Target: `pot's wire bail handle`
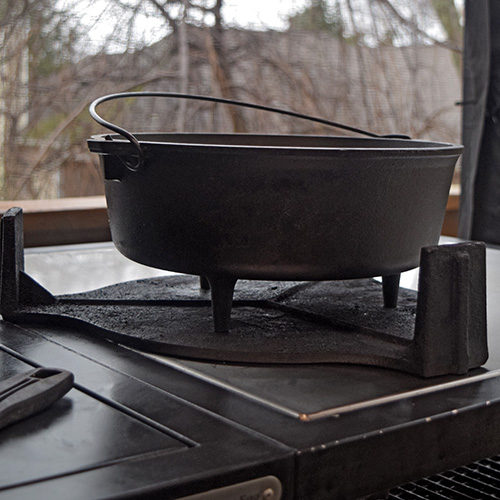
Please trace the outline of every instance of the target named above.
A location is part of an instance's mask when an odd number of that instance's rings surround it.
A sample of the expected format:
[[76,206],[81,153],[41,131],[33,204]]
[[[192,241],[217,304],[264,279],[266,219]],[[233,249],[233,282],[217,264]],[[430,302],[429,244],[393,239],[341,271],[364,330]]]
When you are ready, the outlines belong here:
[[126,164],[127,168],[133,171],[137,170],[144,164],[144,152],[141,147],[140,143],[134,135],[125,129],[103,119],[96,111],[97,106],[107,101],[122,98],[153,97],[163,97],[181,99],[189,99],[220,103],[244,107],[286,115],[338,128],[370,137],[377,138],[388,138],[411,139],[409,136],[401,134],[393,134],[381,135],[361,129],[322,118],[316,117],[278,108],[222,98],[210,96],[164,92],[126,92],[107,95],[99,98],[92,102],[89,108],[90,114],[95,121],[101,125],[117,133],[130,141],[137,151],[138,157],[137,165]]
[[136,137],[125,129],[103,119],[96,111],[97,106],[107,101],[123,97],[136,97],[138,93],[123,93],[119,94],[112,94],[101,97],[92,102],[89,108],[89,113],[94,120],[101,125],[117,133],[130,141],[137,151],[138,157],[137,165],[132,165],[127,162],[125,164],[128,169],[132,171],[136,171],[144,164],[144,153],[139,142]]

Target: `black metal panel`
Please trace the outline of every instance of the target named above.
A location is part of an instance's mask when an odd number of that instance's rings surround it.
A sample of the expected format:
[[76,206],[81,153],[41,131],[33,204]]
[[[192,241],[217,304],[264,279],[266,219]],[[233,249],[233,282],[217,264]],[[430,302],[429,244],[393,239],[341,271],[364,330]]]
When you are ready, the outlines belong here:
[[71,366],[75,374],[75,388],[63,399],[45,412],[6,428],[0,434],[0,491],[3,498],[29,499],[122,497],[131,494],[139,494],[148,498],[174,498],[271,474],[279,478],[283,485],[285,498],[293,499],[293,453],[289,448],[180,399],[115,369],[97,362],[45,339],[37,333],[3,323],[0,327],[1,377],[26,370],[28,364]]
[[[20,423],[12,425],[2,430],[0,434],[0,445],[1,455],[8,458],[8,466],[4,463],[0,469],[0,490],[53,476],[70,474],[76,471],[106,466],[132,456],[138,457],[155,453],[162,454],[185,450],[193,445],[187,440],[177,439],[139,420],[97,400],[77,389],[73,389],[69,394],[51,408],[36,415]],[[29,368],[26,364],[0,350],[0,377],[3,378],[13,371],[19,373]]]
[[[296,498],[355,498],[359,495],[389,488],[395,485],[500,452],[500,383],[497,377],[481,372],[474,375],[480,378],[474,384],[474,377],[464,386],[444,388],[435,392],[409,395],[391,403],[377,404],[340,414],[304,420],[302,415],[291,415],[218,384],[196,376],[179,366],[175,367],[149,359],[140,354],[63,329],[31,331],[25,328],[5,325],[0,331],[1,337],[10,348],[35,358],[46,364],[56,359],[73,368],[77,377],[90,389],[115,402],[160,423],[168,421],[171,428],[196,440],[204,438],[204,445],[211,455],[224,446],[217,440],[236,443],[240,450],[246,448],[237,437],[237,429],[225,427],[213,416],[207,420],[212,426],[193,425],[193,420],[187,420],[182,412],[166,413],[163,400],[143,405],[148,393],[176,394],[184,400],[200,405],[221,415],[223,421],[232,420],[247,428],[285,444],[296,451]],[[140,380],[147,382],[144,394]],[[88,358],[94,359],[89,370]],[[258,377],[258,369],[253,374]]]

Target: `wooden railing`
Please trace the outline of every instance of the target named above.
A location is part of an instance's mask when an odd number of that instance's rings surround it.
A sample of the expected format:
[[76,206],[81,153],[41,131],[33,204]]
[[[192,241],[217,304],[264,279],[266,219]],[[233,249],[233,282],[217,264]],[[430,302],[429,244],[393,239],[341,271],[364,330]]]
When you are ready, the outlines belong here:
[[96,196],[92,197],[83,197],[46,200],[5,201],[0,203],[0,210],[2,214],[9,208],[17,206],[23,208],[24,220],[24,229],[25,247],[74,244],[92,242],[107,241],[111,239],[108,223],[106,203],[104,196]]

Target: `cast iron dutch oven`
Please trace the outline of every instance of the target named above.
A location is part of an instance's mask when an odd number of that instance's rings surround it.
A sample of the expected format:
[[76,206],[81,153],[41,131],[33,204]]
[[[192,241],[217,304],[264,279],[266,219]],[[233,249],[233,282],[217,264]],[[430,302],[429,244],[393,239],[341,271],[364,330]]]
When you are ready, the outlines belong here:
[[[282,280],[335,280],[394,275],[419,265],[420,248],[438,243],[455,164],[463,146],[444,143],[412,140],[398,136],[379,136],[324,120],[282,110],[210,97],[148,92],[118,94],[102,97],[92,103],[90,110],[95,120],[118,134],[93,136],[88,142],[90,150],[99,154],[105,173],[105,187],[112,238],[119,251],[132,260],[156,268],[208,277],[214,293],[221,282],[223,290],[219,295],[231,295],[235,279]],[[285,135],[165,133],[131,133],[102,119],[96,112],[96,106],[113,98],[154,96],[211,100],[289,114],[357,131],[371,137],[352,137]]]

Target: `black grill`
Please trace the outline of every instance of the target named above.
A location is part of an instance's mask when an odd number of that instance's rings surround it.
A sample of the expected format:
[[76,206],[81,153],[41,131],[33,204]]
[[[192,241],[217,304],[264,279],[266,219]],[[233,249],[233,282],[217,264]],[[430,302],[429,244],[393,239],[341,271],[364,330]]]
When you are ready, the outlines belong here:
[[389,500],[446,500],[469,500],[492,499],[500,499],[500,455],[492,458],[482,460],[466,466],[401,486],[390,491],[388,496],[384,497]]

